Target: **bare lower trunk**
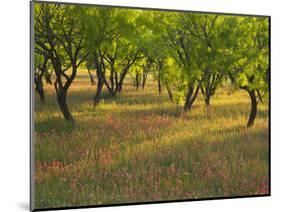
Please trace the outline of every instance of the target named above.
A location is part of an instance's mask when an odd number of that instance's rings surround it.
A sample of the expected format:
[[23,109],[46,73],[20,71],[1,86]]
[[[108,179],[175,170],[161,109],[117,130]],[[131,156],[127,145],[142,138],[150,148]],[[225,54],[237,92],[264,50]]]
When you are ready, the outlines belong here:
[[254,123],[257,113],[257,102],[255,92],[252,90],[248,90],[249,95],[251,100],[251,109],[250,114],[248,120],[247,127],[250,127],[254,125]]
[[121,77],[119,82],[117,84],[114,92],[114,96],[117,92],[121,92],[122,91],[124,78]]
[[70,122],[75,123],[75,122],[70,112],[66,102],[66,93],[62,87],[61,90],[60,88],[57,94],[57,99],[59,107],[66,121]]
[[158,90],[159,96],[161,94],[162,90],[160,77],[158,77]]
[[200,86],[201,91],[203,96],[204,96],[204,99],[206,107],[209,107],[210,105],[210,100],[212,95],[210,89],[209,88],[205,88],[205,91],[203,86]]
[[147,76],[147,74],[143,74],[142,81],[142,89],[146,88],[145,87]]
[[138,74],[137,73],[135,78],[136,84],[136,88],[138,91],[139,88],[139,86],[140,82],[139,84],[140,80],[140,75]]
[[121,83],[118,88],[118,92],[121,92],[123,87],[123,83]]
[[193,104],[198,94],[200,88],[198,85],[197,87],[194,92],[194,88],[193,86],[189,86],[185,101],[184,110],[185,111],[191,110]]
[[211,96],[210,95],[206,95],[205,100],[204,98],[206,106],[209,107],[210,105],[210,98]]
[[167,91],[169,95],[170,100],[171,100],[172,103],[173,101],[173,96],[171,91],[168,85],[167,87]]
[[90,78],[90,83],[93,85],[95,85],[95,81],[93,76],[90,70],[91,69],[88,69],[88,73]]
[[117,94],[113,91],[115,90],[110,89],[109,91],[110,97],[113,97]]
[[114,82],[116,76],[114,66],[114,64],[111,64],[110,74],[109,78],[110,82],[110,88],[108,89],[109,91],[110,96],[113,97],[115,96],[114,90],[115,88],[114,89],[115,84],[115,80]]
[[263,102],[263,99],[261,94],[258,88],[257,91],[258,97],[260,102]]
[[45,101],[45,97],[44,92],[42,79],[36,78],[35,79],[35,88],[40,98],[40,100],[43,104]]
[[51,85],[52,85],[52,78],[51,80],[52,75],[51,74],[47,74],[45,77],[47,83]]
[[100,79],[99,78],[96,92],[96,95],[94,97],[94,107],[99,104],[101,93],[103,85],[103,81],[104,80]]

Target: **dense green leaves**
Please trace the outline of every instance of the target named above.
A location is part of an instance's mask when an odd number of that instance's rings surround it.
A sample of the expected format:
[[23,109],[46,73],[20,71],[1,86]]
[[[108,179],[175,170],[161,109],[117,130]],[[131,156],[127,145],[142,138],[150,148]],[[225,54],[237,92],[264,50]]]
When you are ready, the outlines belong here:
[[[56,75],[56,82],[66,91],[75,77],[77,68],[83,66],[95,71],[98,81],[94,104],[98,104],[103,86],[107,88],[111,97],[122,91],[123,80],[130,75],[138,88],[141,84],[144,89],[146,79],[149,75],[153,76],[158,83],[159,94],[164,87],[168,91],[170,98],[180,105],[184,105],[185,110],[190,109],[200,90],[204,98],[206,105],[210,105],[211,96],[215,95],[216,89],[226,81],[231,81],[235,87],[244,89],[248,92],[254,92],[256,98],[261,99],[268,95],[269,58],[268,33],[268,19],[264,17],[249,17],[208,14],[200,14],[111,8],[62,5],[40,3],[35,5],[35,30],[36,56],[36,67],[42,56],[49,58]],[[66,82],[60,82],[60,78],[65,78]],[[71,73],[67,72],[71,69]]]

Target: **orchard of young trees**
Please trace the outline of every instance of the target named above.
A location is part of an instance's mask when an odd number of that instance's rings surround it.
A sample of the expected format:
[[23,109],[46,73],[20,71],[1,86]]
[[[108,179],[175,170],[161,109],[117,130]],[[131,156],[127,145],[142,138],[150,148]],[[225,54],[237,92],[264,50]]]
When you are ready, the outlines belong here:
[[199,94],[203,96],[206,107],[212,107],[212,98],[223,83],[229,83],[236,89],[241,89],[248,94],[251,107],[248,117],[247,128],[254,124],[258,109],[258,103],[268,99],[270,70],[269,63],[269,19],[265,17],[239,16],[180,12],[157,11],[114,8],[92,7],[41,3],[35,5],[34,11],[35,53],[34,81],[35,89],[44,104],[44,83],[53,84],[56,94],[56,99],[60,110],[66,121],[74,124],[75,121],[67,103],[68,92],[80,69],[88,69],[91,83],[94,84],[92,94],[93,108],[99,104],[102,92],[108,91],[110,97],[115,98],[122,91],[125,78],[131,77],[137,89],[145,89],[147,76],[153,76],[156,82],[159,94],[166,92],[172,102],[179,104],[188,114]]

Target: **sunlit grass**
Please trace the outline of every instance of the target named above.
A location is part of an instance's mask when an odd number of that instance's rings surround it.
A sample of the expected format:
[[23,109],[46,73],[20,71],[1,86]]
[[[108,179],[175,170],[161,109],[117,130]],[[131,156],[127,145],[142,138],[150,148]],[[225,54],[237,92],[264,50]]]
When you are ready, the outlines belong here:
[[69,90],[68,100],[69,106],[77,123],[75,128],[65,122],[59,111],[52,86],[46,86],[46,102],[43,106],[36,95],[35,118],[35,157],[36,161],[35,188],[35,202],[37,208],[118,203],[144,201],[150,201],[203,198],[244,195],[268,194],[268,126],[267,103],[259,104],[259,112],[254,127],[250,129],[245,128],[250,105],[247,93],[240,91],[234,91],[225,87],[220,89],[211,101],[211,108],[206,109],[201,95],[196,101],[191,112],[183,113],[182,109],[171,103],[166,92],[159,96],[156,85],[151,79],[144,90],[136,91],[130,79],[127,79],[123,92],[114,98],[107,97],[105,89],[100,105],[94,109],[92,101],[96,86],[91,86],[86,75],[79,75]]

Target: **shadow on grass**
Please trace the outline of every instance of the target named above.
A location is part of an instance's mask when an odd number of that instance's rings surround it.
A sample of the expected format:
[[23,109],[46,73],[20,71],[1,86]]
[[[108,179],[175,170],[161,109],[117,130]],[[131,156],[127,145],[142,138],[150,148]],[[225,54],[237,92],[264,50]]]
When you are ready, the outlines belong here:
[[[117,110],[113,112],[122,116],[131,116],[135,117],[150,116],[169,116],[175,118],[181,118],[189,120],[194,120],[198,121],[203,120],[212,121],[213,119],[220,118],[230,119],[231,120],[236,119],[239,117],[245,117],[245,122],[249,116],[250,110],[248,103],[241,103],[237,104],[235,103],[227,105],[213,105],[208,109],[204,106],[198,104],[198,103],[194,105],[191,111],[184,112],[182,106],[178,107],[173,103],[164,106],[160,102],[160,104],[155,105],[151,108],[147,107],[141,108],[137,108],[129,107],[127,111],[121,110],[119,111]],[[268,118],[268,111],[264,109],[263,110],[259,109],[257,114],[257,118]],[[103,108],[99,109],[97,106],[95,114],[97,114],[99,110],[103,111],[105,113],[110,113],[112,112],[110,108]],[[116,100],[117,105],[118,104]]]
[[[167,167],[176,162],[179,166],[181,163],[181,157],[182,153],[192,156],[188,159],[195,163],[198,158],[205,157],[213,153],[220,154],[226,158],[238,160],[241,155],[249,159],[256,158],[259,153],[261,159],[268,162],[268,134],[266,130],[260,129],[249,129],[239,126],[226,129],[222,129],[209,131],[203,131],[199,134],[189,137],[185,137],[173,138],[172,142],[161,143],[155,147],[150,148],[150,142],[146,144],[145,159],[140,163],[145,164],[145,161],[151,162],[157,158],[161,164]],[[134,157],[137,157],[137,154],[133,155],[125,161],[122,160],[118,161],[116,167],[124,165],[129,162],[134,161]],[[143,143],[139,143],[134,146],[134,149],[142,149],[137,146],[139,145],[143,147]],[[160,141],[165,140],[165,134],[164,137],[157,139]],[[222,137],[218,140],[211,136],[213,136]],[[255,152],[258,147],[260,152]],[[159,153],[161,153],[161,157],[159,159]],[[136,164],[131,164],[132,166],[136,166]]]
[[122,94],[118,94],[114,97],[112,97],[107,93],[109,92],[104,92],[101,97],[101,99],[110,104],[110,103],[114,102],[121,105],[123,104],[130,105],[136,105],[140,104],[144,105],[149,104],[159,104],[170,101],[169,100],[169,97],[165,95],[149,94],[143,94],[142,91],[138,91],[141,93],[135,94],[135,93],[127,95],[126,96]]
[[67,122],[61,117],[54,117],[45,120],[35,121],[35,131],[38,132],[42,133],[43,132],[54,132],[60,134],[69,133],[75,130],[76,128],[76,126],[71,123]]
[[[176,108],[176,106],[172,104],[169,106],[162,107],[159,103],[159,107],[147,108],[143,108],[133,109],[133,106],[130,110],[113,111],[109,108],[105,108],[99,109],[98,106],[95,110],[87,112],[82,110],[80,115],[76,114],[73,118],[78,121],[78,125],[82,124],[80,116],[99,116],[101,111],[105,114],[109,114],[113,112],[116,116],[127,117],[133,117],[136,119],[152,116],[165,116],[173,118],[180,118],[191,121],[211,121],[219,117],[222,117],[231,120],[235,119],[239,117],[245,117],[245,121],[247,120],[249,113],[249,106],[245,103],[238,103],[240,104],[220,105],[216,105],[212,106],[208,111],[203,107],[198,105],[194,105],[192,111],[183,112],[182,108]],[[38,132],[50,132],[67,133],[72,132],[75,128],[72,124],[67,122],[61,117],[51,117],[45,120],[35,121],[35,130]],[[259,110],[258,113],[257,118],[268,118],[268,110]],[[201,109],[203,111],[194,112]]]
[[[177,107],[175,103],[171,103],[167,94],[158,95],[157,93],[146,93],[147,91],[139,90],[137,93],[132,87],[129,92],[124,95],[122,93],[118,93],[116,97],[111,97],[106,90],[102,93],[101,99],[105,100],[105,104],[110,104],[114,103],[121,106],[124,105],[129,108],[125,112],[124,109],[112,111],[110,107],[100,108],[98,107],[94,109],[90,106],[84,110],[81,106],[85,104],[91,104],[94,91],[93,91],[92,95],[90,90],[74,91],[68,96],[69,107],[72,113],[81,113],[73,115],[75,120],[80,121],[80,116],[97,116],[109,113],[119,115],[126,117],[130,116],[138,118],[145,116],[167,116],[175,118],[182,118],[188,120],[194,120],[198,121],[203,120],[211,121],[217,117],[221,117],[232,120],[240,116],[245,117],[245,121],[248,118],[250,110],[250,103],[244,103],[246,102],[221,105],[213,104],[207,110],[202,100],[197,99],[191,111],[183,112],[183,106]],[[45,120],[35,121],[36,131],[41,132],[49,132],[53,131],[58,132],[70,132],[74,130],[73,126],[65,121],[62,117],[55,117],[53,116]],[[47,111],[51,112],[55,111],[59,111],[56,100],[53,96],[47,95],[47,101],[45,105],[42,105],[36,102],[36,111],[40,113]],[[258,108],[258,112],[257,117],[262,118],[268,117],[268,110]],[[140,107],[133,108],[134,106],[142,105]]]

